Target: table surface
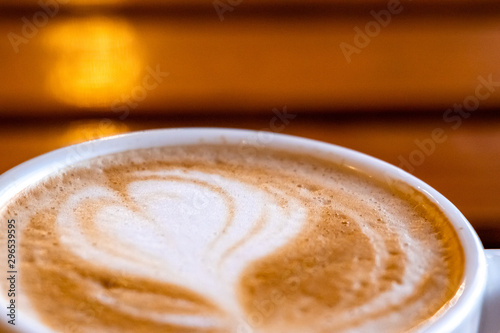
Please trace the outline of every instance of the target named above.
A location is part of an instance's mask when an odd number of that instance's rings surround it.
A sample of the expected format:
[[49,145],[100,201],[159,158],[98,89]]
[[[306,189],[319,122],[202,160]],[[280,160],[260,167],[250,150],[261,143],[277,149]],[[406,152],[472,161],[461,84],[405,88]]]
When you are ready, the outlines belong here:
[[457,205],[477,230],[486,247],[500,247],[500,61],[500,2],[491,0],[474,1],[454,0],[401,2],[394,8],[385,0],[330,1],[326,0],[302,1],[262,0],[221,2],[231,5],[222,14],[211,1],[149,0],[59,1],[57,6],[48,9],[35,0],[0,2],[0,86],[0,173],[35,156],[63,146],[95,138],[142,129],[187,126],[212,126],[260,129],[273,128],[272,117],[285,109],[296,117],[278,131],[349,147],[403,167],[441,192]]

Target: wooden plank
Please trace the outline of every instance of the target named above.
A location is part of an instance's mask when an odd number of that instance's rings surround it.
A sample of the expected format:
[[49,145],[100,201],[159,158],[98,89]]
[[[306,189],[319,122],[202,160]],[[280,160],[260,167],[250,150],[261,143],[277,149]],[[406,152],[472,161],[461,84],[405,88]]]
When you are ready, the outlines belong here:
[[[228,14],[227,20],[221,23],[215,12],[204,16],[125,15],[113,14],[106,16],[91,11],[84,15],[65,14],[57,15],[40,27],[32,37],[23,35],[23,16],[32,21],[31,17],[21,13],[2,17],[0,21],[0,35],[13,37],[0,39],[0,115],[72,115],[112,114],[127,103],[131,112],[138,115],[186,112],[197,114],[201,112],[222,113],[262,113],[276,105],[287,105],[305,112],[323,110],[330,112],[353,110],[377,111],[384,110],[443,110],[475,94],[482,78],[495,82],[494,93],[480,101],[479,108],[494,109],[500,107],[500,95],[497,90],[500,79],[500,11],[471,15],[414,15],[403,12],[392,16],[389,24],[367,38],[357,37],[356,26],[363,31],[375,20],[368,6],[362,13],[353,16],[334,14],[303,16],[243,15],[237,10]],[[155,71],[169,73],[156,85],[149,72]],[[347,44],[357,48],[354,53],[344,52]],[[12,34],[26,38],[20,42]]]

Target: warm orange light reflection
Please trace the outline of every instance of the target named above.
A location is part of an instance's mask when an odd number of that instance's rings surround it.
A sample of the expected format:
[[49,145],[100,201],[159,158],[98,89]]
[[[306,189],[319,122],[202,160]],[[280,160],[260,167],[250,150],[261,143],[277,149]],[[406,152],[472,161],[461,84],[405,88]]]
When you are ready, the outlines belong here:
[[78,143],[97,139],[110,136],[128,132],[129,130],[128,126],[121,122],[107,119],[98,120],[76,121],[71,123],[65,133],[61,137],[61,144],[65,146]]
[[49,69],[48,86],[52,94],[58,99],[66,103],[82,107],[108,107],[117,99],[124,94],[129,94],[132,88],[138,84],[137,80],[143,65],[136,36],[130,27],[123,21],[98,17],[75,19],[64,22],[53,22],[53,25],[49,25],[45,41],[46,45],[55,56],[53,67]]

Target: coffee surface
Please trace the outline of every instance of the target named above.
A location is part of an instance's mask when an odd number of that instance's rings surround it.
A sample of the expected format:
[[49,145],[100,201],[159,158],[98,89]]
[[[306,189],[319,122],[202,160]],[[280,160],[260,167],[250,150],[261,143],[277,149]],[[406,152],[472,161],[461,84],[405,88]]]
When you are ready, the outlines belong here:
[[[377,181],[346,166],[337,165],[319,157],[262,148],[243,149],[229,145],[197,145],[182,147],[165,147],[130,151],[86,161],[51,176],[21,193],[2,208],[1,218],[16,218],[19,231],[19,292],[23,313],[57,332],[401,332],[414,329],[437,316],[457,297],[463,272],[463,251],[451,224],[435,205],[411,187],[395,182]],[[7,244],[3,233],[0,246]],[[6,281],[0,284],[6,290]]]

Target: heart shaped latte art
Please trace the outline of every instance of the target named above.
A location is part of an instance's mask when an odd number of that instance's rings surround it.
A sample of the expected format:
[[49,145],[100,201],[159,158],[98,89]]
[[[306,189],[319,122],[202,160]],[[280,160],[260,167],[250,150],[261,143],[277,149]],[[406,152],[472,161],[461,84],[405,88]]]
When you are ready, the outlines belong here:
[[[138,172],[134,174],[135,180],[127,185],[126,193],[100,186],[86,188],[72,195],[63,206],[57,219],[57,229],[63,245],[80,258],[111,270],[180,286],[211,299],[219,301],[218,307],[236,318],[243,317],[234,290],[241,273],[248,264],[273,252],[298,234],[305,221],[307,212],[295,198],[287,196],[278,189],[269,188],[267,192],[250,185],[216,175],[193,171],[183,172],[174,170],[159,172]],[[208,327],[223,325],[203,314],[198,319],[192,315],[144,312],[140,313],[134,308],[117,302],[106,295],[94,295],[100,300],[133,315],[175,324],[197,324]]]

